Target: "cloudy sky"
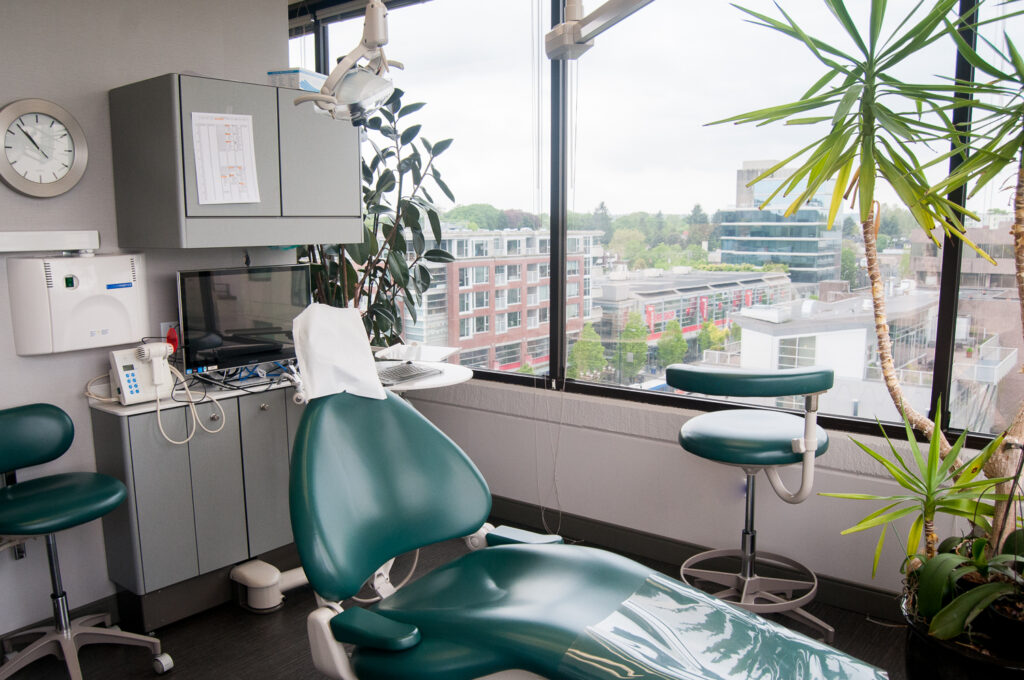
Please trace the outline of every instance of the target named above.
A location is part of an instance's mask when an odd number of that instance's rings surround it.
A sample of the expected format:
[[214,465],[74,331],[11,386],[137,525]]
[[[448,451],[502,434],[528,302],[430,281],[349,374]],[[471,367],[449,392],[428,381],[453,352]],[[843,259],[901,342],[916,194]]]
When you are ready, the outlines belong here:
[[[794,100],[825,71],[800,44],[778,33],[746,22],[744,13],[728,3],[657,0],[596,39],[596,45],[572,66],[570,209],[587,213],[603,201],[614,215],[635,211],[685,213],[699,202],[707,213],[735,203],[735,172],[744,160],[784,158],[805,144],[819,128],[772,126],[706,125],[727,116]],[[416,115],[430,141],[451,137],[456,141],[438,164],[460,203],[488,202],[498,207],[548,212],[547,96],[549,65],[536,38],[549,23],[547,0],[433,0],[425,4],[391,11],[388,57],[405,63],[407,69],[395,73],[396,84],[407,92],[406,102],[425,101],[429,105]],[[851,46],[820,2],[785,2],[801,27],[844,48]],[[921,79],[954,68],[949,46],[921,56],[900,75]],[[362,21],[332,25],[331,50],[334,55],[346,53],[358,42]],[[778,11],[769,0],[747,0],[743,5],[778,18]],[[895,0],[888,2],[892,25],[913,2]],[[867,16],[869,0],[851,0],[850,8]],[[589,12],[600,3],[590,0],[583,5]]]

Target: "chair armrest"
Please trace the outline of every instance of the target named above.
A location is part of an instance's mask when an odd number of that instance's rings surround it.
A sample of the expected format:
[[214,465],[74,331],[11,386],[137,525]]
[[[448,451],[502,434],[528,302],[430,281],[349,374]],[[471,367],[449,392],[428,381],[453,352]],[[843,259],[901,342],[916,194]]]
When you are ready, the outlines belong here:
[[564,542],[561,536],[550,534],[540,534],[529,531],[506,526],[499,526],[492,531],[486,534],[486,542],[488,546],[504,545],[511,544],[559,544]]
[[343,611],[330,619],[330,628],[335,639],[339,642],[389,651],[400,651],[416,646],[421,640],[420,632],[416,626],[395,621],[373,611],[360,608],[351,608]]

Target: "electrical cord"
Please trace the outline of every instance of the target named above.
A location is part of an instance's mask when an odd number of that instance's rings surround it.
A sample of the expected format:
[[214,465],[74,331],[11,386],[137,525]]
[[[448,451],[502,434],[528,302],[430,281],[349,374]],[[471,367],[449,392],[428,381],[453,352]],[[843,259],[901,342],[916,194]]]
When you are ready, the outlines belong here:
[[107,379],[108,383],[108,395],[110,394],[109,383],[109,374],[103,374],[90,379],[87,383],[83,394],[88,398],[101,402],[108,403],[118,402],[119,398],[112,396],[102,396],[92,392],[92,387],[94,383],[102,379]]
[[[192,415],[192,428],[184,440],[175,440],[168,436],[162,425],[159,392],[156,397],[156,415],[159,430],[165,439],[170,443],[177,445],[183,445],[191,441],[199,428],[210,434],[219,433],[224,427],[226,423],[226,415],[223,408],[216,399],[209,397],[205,392],[198,402],[193,399],[191,391],[185,378],[178,369],[172,366],[168,366],[169,370],[183,386],[187,398],[185,402]],[[196,403],[200,403],[207,398],[214,404],[220,412],[220,425],[215,429],[209,429],[202,423],[195,408]]]

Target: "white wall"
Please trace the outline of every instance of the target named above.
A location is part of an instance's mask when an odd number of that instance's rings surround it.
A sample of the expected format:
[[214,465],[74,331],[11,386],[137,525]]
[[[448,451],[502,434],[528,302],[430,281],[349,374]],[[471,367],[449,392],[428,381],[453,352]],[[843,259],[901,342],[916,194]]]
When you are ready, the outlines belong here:
[[[0,185],[0,230],[99,230],[102,253],[117,252],[107,91],[114,87],[170,72],[189,72],[249,82],[265,82],[265,72],[287,64],[287,10],[283,0],[178,0],[169,3],[156,0],[36,0],[0,3],[0,52],[5,66],[0,72],[1,105],[22,98],[36,97],[52,100],[71,112],[84,129],[89,149],[89,165],[81,182],[66,195],[46,200],[29,199]],[[18,357],[13,350],[5,262],[0,261],[0,361],[5,389],[0,394],[0,409],[43,400],[64,408],[75,421],[76,437],[70,452],[57,461],[25,473],[23,477],[58,471],[95,469],[89,413],[82,391],[86,380],[105,371],[107,350],[94,350],[39,357]],[[0,634],[51,615],[44,544],[36,540],[28,545],[28,559],[14,561],[9,552],[0,554]],[[73,608],[115,592],[107,577],[100,521],[60,533],[58,538],[64,582]],[[242,264],[243,251],[234,249],[199,251],[152,251],[147,253],[150,312],[154,335],[160,321],[177,318],[173,274],[178,269]],[[292,260],[293,254],[260,249],[251,251],[255,263]]]
[[[419,410],[458,443],[477,464],[494,494],[699,545],[738,548],[744,515],[743,470],[704,460],[681,450],[677,438],[679,428],[692,411],[584,396],[560,394],[478,380],[450,388],[410,394]],[[841,537],[840,533],[880,506],[876,503],[813,496],[796,507],[780,501],[762,475],[758,482],[756,526],[759,550],[781,553],[805,564],[818,573],[892,592],[900,591],[898,541],[890,531],[877,579],[871,579],[871,563],[878,535],[876,530]],[[844,433],[830,432],[830,450],[821,458],[815,476],[815,492],[899,493],[898,486],[881,478],[885,470],[856,447]],[[799,485],[799,467],[791,468],[783,476],[792,491]],[[952,533],[952,524],[944,521],[937,531],[941,537]],[[857,437],[876,447],[886,446],[880,438]],[[557,524],[557,513],[548,511],[545,515],[550,526]]]

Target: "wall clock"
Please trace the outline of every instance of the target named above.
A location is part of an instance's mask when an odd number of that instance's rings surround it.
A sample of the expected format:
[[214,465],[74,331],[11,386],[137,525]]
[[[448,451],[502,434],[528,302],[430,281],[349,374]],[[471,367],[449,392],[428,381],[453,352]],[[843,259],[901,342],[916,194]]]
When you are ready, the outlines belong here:
[[21,99],[13,102],[0,109],[0,128],[4,136],[4,148],[0,158],[0,179],[11,189],[30,197],[47,198],[63,194],[75,186],[83,175],[87,164],[88,154],[84,131],[71,114],[57,104],[41,99]]

